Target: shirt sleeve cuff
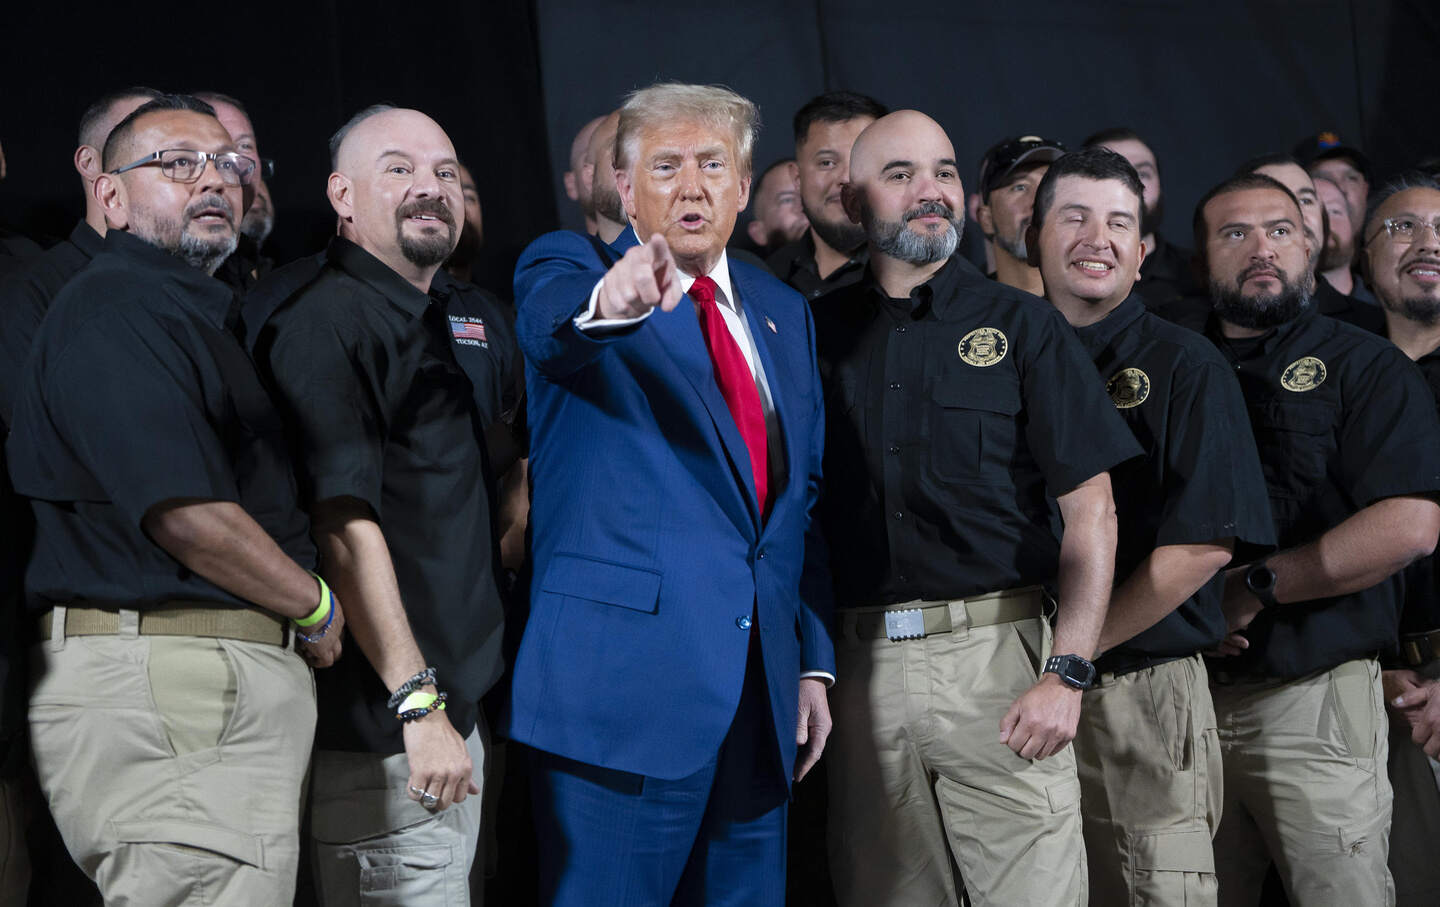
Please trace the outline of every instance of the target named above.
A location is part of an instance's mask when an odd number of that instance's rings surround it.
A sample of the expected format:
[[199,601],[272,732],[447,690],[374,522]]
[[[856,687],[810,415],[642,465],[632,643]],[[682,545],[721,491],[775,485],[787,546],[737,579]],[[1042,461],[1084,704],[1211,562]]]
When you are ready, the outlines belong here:
[[824,681],[827,688],[833,687],[836,681],[835,676],[827,672],[821,671],[807,671],[800,674],[800,679],[818,679]]
[[650,316],[650,312],[634,318],[622,319],[604,319],[596,318],[598,303],[598,296],[604,281],[603,277],[592,290],[585,311],[574,319],[574,324],[577,329],[586,332],[600,332],[628,327],[639,323],[645,320]]

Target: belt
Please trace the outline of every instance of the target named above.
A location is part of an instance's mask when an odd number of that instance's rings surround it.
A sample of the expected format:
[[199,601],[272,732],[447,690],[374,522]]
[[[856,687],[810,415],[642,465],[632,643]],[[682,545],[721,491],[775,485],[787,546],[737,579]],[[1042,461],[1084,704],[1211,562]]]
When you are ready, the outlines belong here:
[[888,639],[895,641],[920,638],[953,631],[1043,617],[1047,598],[1042,586],[1031,586],[1020,589],[989,593],[964,599],[941,601],[915,601],[885,606],[841,609],[841,633],[860,639]]
[[1440,656],[1440,630],[1433,630],[1428,632],[1407,634],[1401,637],[1401,653],[1405,661],[1409,666],[1416,667],[1424,665]]
[[1176,655],[1158,656],[1133,654],[1135,655],[1118,655],[1113,658],[1103,657],[1095,662],[1098,677],[1119,677],[1141,670],[1166,664],[1175,661],[1191,657],[1191,655]]
[[[229,639],[281,646],[288,645],[288,629],[283,618],[257,608],[245,607],[229,607],[213,603],[170,601],[138,611],[138,636],[187,636]],[[121,635],[122,610],[67,606],[63,610],[63,635],[68,636]],[[44,612],[39,621],[38,641],[51,640],[55,613],[54,609]]]

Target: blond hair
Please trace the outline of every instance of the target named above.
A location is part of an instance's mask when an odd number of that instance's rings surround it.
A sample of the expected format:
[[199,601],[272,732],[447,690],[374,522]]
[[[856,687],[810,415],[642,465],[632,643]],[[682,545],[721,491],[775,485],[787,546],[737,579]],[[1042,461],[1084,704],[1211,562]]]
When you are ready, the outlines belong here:
[[759,129],[759,116],[756,104],[724,86],[663,82],[637,90],[628,95],[621,109],[615,142],[615,167],[629,170],[637,153],[640,134],[653,126],[689,121],[697,121],[732,133],[741,176],[750,176],[754,141]]

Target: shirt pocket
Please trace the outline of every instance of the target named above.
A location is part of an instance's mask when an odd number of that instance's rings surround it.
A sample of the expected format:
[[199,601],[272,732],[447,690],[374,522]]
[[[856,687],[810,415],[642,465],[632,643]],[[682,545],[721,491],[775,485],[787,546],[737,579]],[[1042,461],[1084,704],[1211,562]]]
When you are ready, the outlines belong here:
[[1008,376],[967,376],[945,377],[936,382],[931,391],[930,453],[932,471],[939,480],[952,483],[996,485],[1009,483],[1017,441],[1017,413],[1022,409],[1018,383]]
[[[1334,407],[1326,403],[1271,400],[1257,408],[1253,415],[1253,427],[1270,496],[1278,510],[1299,508],[1312,498],[1325,479],[1329,464],[1337,448],[1336,434],[1337,414]],[[1295,513],[1275,513],[1276,518],[1284,522]]]

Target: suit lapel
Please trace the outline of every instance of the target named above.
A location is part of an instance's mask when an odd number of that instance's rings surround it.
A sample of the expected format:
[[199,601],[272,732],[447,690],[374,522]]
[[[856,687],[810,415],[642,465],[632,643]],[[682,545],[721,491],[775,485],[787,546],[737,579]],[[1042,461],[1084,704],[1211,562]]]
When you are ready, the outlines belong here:
[[692,386],[711,419],[725,453],[734,481],[728,483],[735,492],[733,499],[744,506],[745,512],[742,521],[753,529],[758,526],[758,512],[748,450],[714,376],[713,365],[699,325],[693,302],[687,295],[678,307],[670,313],[656,312],[649,320],[661,345]]

